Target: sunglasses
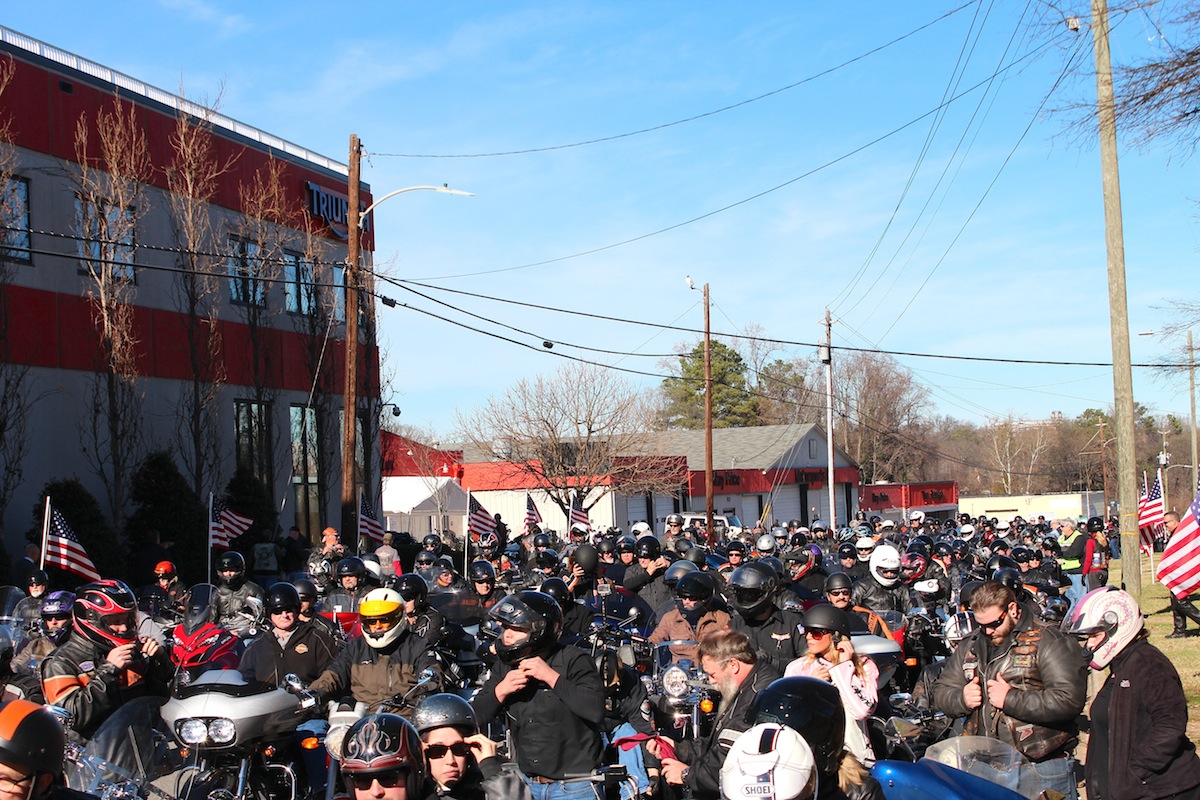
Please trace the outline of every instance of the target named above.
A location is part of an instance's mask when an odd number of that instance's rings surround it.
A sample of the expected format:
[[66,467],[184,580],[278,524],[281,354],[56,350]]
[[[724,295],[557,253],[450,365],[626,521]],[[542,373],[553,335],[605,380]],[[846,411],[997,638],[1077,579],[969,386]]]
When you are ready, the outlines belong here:
[[830,631],[812,628],[808,628],[805,632],[806,636],[814,638],[823,638],[831,635]]
[[1000,615],[997,619],[990,622],[985,623],[976,619],[976,623],[981,630],[985,632],[989,632],[998,628],[1004,621],[1007,617],[1007,612]]
[[471,745],[463,740],[450,745],[440,744],[434,744],[426,747],[426,754],[432,760],[437,760],[445,757],[447,753],[451,753],[457,757],[465,757],[471,753]]
[[836,590],[830,590],[828,593],[829,596],[850,596],[852,592],[848,589],[838,589]]
[[378,781],[383,788],[390,788],[398,786],[405,782],[408,776],[408,769],[398,768],[382,772],[369,774],[351,774],[347,776],[356,789],[364,791],[370,789],[374,781]]

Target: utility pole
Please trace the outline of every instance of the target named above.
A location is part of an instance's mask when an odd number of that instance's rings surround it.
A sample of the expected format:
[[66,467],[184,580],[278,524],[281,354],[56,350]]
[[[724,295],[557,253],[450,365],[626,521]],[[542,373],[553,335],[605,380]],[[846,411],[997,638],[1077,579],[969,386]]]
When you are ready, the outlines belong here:
[[705,420],[705,463],[706,485],[706,536],[710,546],[715,545],[716,539],[713,526],[714,508],[713,430],[712,375],[709,285],[706,281],[703,288],[704,318]]
[[1189,357],[1189,390],[1191,435],[1190,439],[1191,447],[1191,459],[1193,480],[1191,490],[1187,493],[1195,496],[1195,492],[1200,492],[1200,461],[1197,454],[1197,430],[1195,376],[1195,363],[1192,332],[1189,328],[1187,336],[1187,345]]
[[1106,0],[1092,0],[1092,26],[1096,72],[1103,197],[1105,219],[1107,260],[1117,453],[1117,473],[1122,562],[1122,580],[1125,588],[1139,604],[1142,593],[1141,557],[1137,519],[1137,500],[1132,376],[1129,340],[1127,299],[1114,100]]
[[360,246],[359,214],[360,192],[361,146],[357,134],[351,134],[349,148],[349,171],[347,220],[348,230],[348,249],[345,271],[345,329],[343,434],[341,512],[342,540],[347,541],[351,530],[356,531],[353,552],[357,552],[356,463],[357,438],[358,328],[359,309],[358,278],[358,266]]
[[838,517],[836,507],[836,493],[834,459],[833,396],[831,330],[832,323],[830,312],[826,307],[824,321],[826,339],[823,353],[819,353],[820,359],[825,365],[826,377],[827,473],[828,493],[830,514],[829,529],[831,533],[836,532],[838,528]]

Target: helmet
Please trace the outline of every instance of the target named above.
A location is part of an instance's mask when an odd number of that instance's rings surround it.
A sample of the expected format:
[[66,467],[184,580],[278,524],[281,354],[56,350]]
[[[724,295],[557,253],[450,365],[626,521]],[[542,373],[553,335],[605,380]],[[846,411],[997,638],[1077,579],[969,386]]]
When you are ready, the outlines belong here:
[[737,738],[721,766],[720,783],[722,800],[744,800],[751,797],[765,797],[774,800],[805,800],[816,796],[818,780],[813,753],[808,744],[798,732],[777,723],[763,723],[754,726]]
[[1013,547],[1010,555],[1014,562],[1018,564],[1027,564],[1035,555],[1031,548],[1023,546]]
[[1057,596],[1047,598],[1038,616],[1042,620],[1047,623],[1052,624],[1061,625],[1065,619],[1070,608],[1070,601],[1065,597]]
[[539,533],[534,536],[533,545],[535,549],[549,549],[552,545],[552,541],[550,535],[543,533]]
[[[400,592],[387,588],[376,588],[366,594],[359,605],[358,612],[364,637],[368,645],[375,649],[381,649],[395,642],[400,636],[405,627],[401,624],[405,611],[404,598]],[[380,630],[373,627],[374,623],[379,623],[383,626]]]
[[1140,634],[1143,628],[1143,620],[1141,610],[1133,597],[1126,592],[1113,586],[1106,586],[1087,593],[1070,612],[1062,624],[1063,631],[1082,640],[1093,633],[1103,633],[1104,637],[1096,648],[1091,651],[1091,668],[1098,670],[1103,669]]
[[674,513],[667,516],[665,521],[667,525],[678,525],[682,526],[684,522],[683,516],[676,513]]
[[1002,569],[1019,569],[1017,562],[1008,556],[996,554],[990,557],[986,564],[985,571],[990,574]]
[[435,552],[441,550],[442,540],[441,536],[435,533],[430,533],[423,537],[422,544],[423,548],[424,548]]
[[715,593],[715,587],[711,575],[698,571],[685,573],[675,584],[674,593],[678,598],[699,601],[703,604],[710,603]]
[[699,569],[695,564],[689,561],[679,560],[672,563],[665,571],[663,575],[663,580],[666,585],[673,589],[677,581],[684,575]]
[[783,559],[785,566],[793,580],[797,579],[808,573],[816,563],[810,550],[806,548],[801,548],[783,553]]
[[1006,586],[1013,591],[1019,599],[1025,596],[1023,581],[1019,570],[1011,567],[1004,567],[994,571],[992,575],[992,580],[996,581]]
[[510,645],[503,644],[503,636],[495,641],[495,649],[500,660],[511,666],[525,658],[540,655],[549,651],[557,640],[562,624],[562,609],[554,598],[541,592],[527,590],[504,598],[489,611],[489,616],[504,627],[526,632],[525,637]]
[[363,557],[364,574],[361,579],[368,586],[378,586],[382,584],[383,580],[382,567],[378,560],[372,557],[375,554],[369,554]]
[[637,546],[637,541],[632,535],[626,535],[616,539],[616,551],[618,554],[629,553],[635,553]]
[[415,555],[414,560],[414,569],[426,569],[432,566],[437,557],[432,551],[422,550]]
[[968,542],[964,540],[956,540],[951,545],[951,549],[953,553],[957,558],[962,559],[966,558],[970,552],[970,546]]
[[420,702],[413,711],[412,722],[419,734],[439,728],[448,727],[463,728],[471,734],[479,732],[476,716],[469,702],[463,698],[453,693],[440,693],[429,696]]
[[418,733],[411,723],[396,714],[374,714],[357,721],[347,733],[342,745],[341,768],[348,781],[368,781],[376,775],[403,768],[407,772],[406,797],[416,797],[424,778],[425,769],[424,750]]
[[933,546],[932,551],[933,557],[944,558],[953,555],[953,548],[950,542],[944,541],[938,541]]
[[841,572],[834,572],[827,577],[823,586],[823,591],[827,594],[832,590],[836,590],[853,589],[853,581],[848,574]]
[[838,559],[857,558],[857,551],[854,544],[846,542],[839,545],[837,552]]
[[614,554],[616,551],[616,543],[614,539],[606,537],[599,540],[596,545],[597,550],[601,556]]
[[581,522],[572,523],[570,530],[570,535],[572,539],[586,539],[589,533],[589,526]]
[[32,571],[27,582],[27,586],[37,585],[48,586],[49,584],[49,580],[48,573],[40,569]]
[[301,600],[315,603],[317,598],[318,593],[316,585],[309,578],[302,578],[291,582],[296,589]]
[[[131,590],[121,581],[106,579],[83,585],[77,592],[73,607],[74,628],[84,637],[96,644],[109,649],[134,641],[137,635],[136,600]],[[125,632],[117,632],[112,629],[113,624],[125,624]]]
[[839,690],[826,681],[805,677],[786,677],[777,680],[758,692],[752,701],[749,716],[755,723],[769,722],[785,725],[800,734],[808,743],[813,752],[818,773],[823,776],[834,776],[840,764],[845,742],[845,714]]
[[1104,520],[1098,516],[1093,516],[1088,519],[1086,523],[1086,531],[1090,533],[1103,532],[1105,528]]
[[855,543],[856,552],[860,551],[866,554],[868,554],[874,551],[877,545],[876,541],[871,536],[862,536]]
[[770,567],[759,562],[752,562],[736,568],[730,576],[728,582],[732,605],[743,616],[755,616],[772,604],[779,577]]
[[900,555],[892,545],[881,545],[874,550],[869,561],[869,568],[872,578],[881,585],[888,588],[895,586],[900,580],[899,573],[901,565]]
[[821,520],[815,520],[810,527],[812,532],[816,533],[828,530],[828,525]]
[[787,529],[780,527],[774,527],[771,532],[771,536],[775,539],[777,546],[781,547],[787,544],[789,537]]
[[555,551],[551,549],[546,549],[538,552],[534,562],[536,568],[548,573],[555,573],[560,569],[561,565],[559,554]]
[[969,523],[964,523],[959,528],[959,533],[962,538],[967,539],[971,538],[975,533],[975,527]]
[[269,614],[281,613],[288,611],[298,613],[300,608],[300,595],[293,583],[279,582],[272,585],[267,593],[264,605]]
[[40,605],[40,613],[42,617],[65,616],[71,615],[75,598],[73,593],[62,590],[56,590],[48,594],[42,601]]
[[797,531],[789,538],[789,545],[794,548],[804,547],[808,545],[808,537],[803,531]]
[[794,531],[802,527],[803,523],[798,519],[793,518],[787,522],[786,526],[788,530]]
[[[219,583],[235,591],[241,588],[245,581],[245,559],[240,552],[233,550],[228,550],[218,559],[217,568],[217,578]],[[227,578],[222,574],[228,572],[234,573],[231,577]]]
[[489,531],[481,535],[478,544],[479,553],[488,559],[494,559],[500,555],[500,541],[498,536],[493,532]]
[[366,569],[364,562],[361,558],[354,556],[349,556],[338,561],[335,570],[335,575],[339,582],[345,577],[355,577],[360,579],[365,575]]
[[419,574],[409,573],[398,577],[393,584],[394,591],[398,593],[404,601],[415,601],[420,609],[427,599],[428,593],[428,585]]
[[757,563],[764,565],[774,571],[778,579],[782,579],[785,574],[785,569],[781,560],[773,556],[766,556],[758,559]]
[[901,559],[901,576],[903,581],[907,584],[911,584],[920,579],[925,573],[928,562],[926,556],[916,553],[909,552],[905,554]]
[[693,563],[700,569],[704,569],[707,563],[705,550],[701,547],[697,546],[691,546],[683,555],[684,559]]
[[929,555],[929,545],[925,542],[919,539],[915,539],[910,542],[905,551],[907,553],[913,553],[918,554],[928,559]]
[[770,554],[774,552],[776,547],[776,541],[770,534],[762,534],[756,539],[755,548],[759,554]]
[[959,590],[959,604],[969,608],[974,591],[984,584],[982,581],[972,580],[963,583]]
[[850,622],[846,612],[827,603],[820,603],[807,610],[804,617],[804,628],[809,629],[814,629],[838,632],[844,636],[850,636]]
[[747,545],[742,540],[735,539],[726,545],[726,555],[736,552],[744,555],[747,551]]
[[484,582],[494,584],[496,581],[496,572],[494,567],[489,561],[483,560],[478,560],[471,563],[468,569],[468,577],[472,583]]
[[635,548],[635,556],[639,559],[648,559],[653,560],[661,557],[662,553],[662,548],[657,538],[651,535],[647,535],[638,539]]
[[56,780],[62,777],[66,736],[63,726],[52,712],[44,706],[24,699],[13,699],[0,705],[0,761],[19,769],[30,771],[34,774],[51,774]]
[[959,611],[945,622],[944,633],[948,643],[953,646],[976,630],[977,626],[973,614]]
[[926,516],[924,512],[919,510],[913,510],[909,515],[909,521],[918,525],[924,522]]
[[587,575],[595,575],[599,567],[599,551],[593,546],[589,544],[583,544],[576,548],[572,555],[575,565],[579,566]]
[[561,578],[554,577],[543,581],[538,591],[553,597],[564,613],[574,604],[574,599],[570,590]]
[[631,534],[642,534],[651,533],[652,530],[649,524],[644,521],[635,522],[631,527]]
[[163,578],[174,579],[177,575],[177,570],[175,564],[170,561],[160,561],[155,565],[154,572],[156,578]]
[[693,547],[693,542],[685,537],[680,537],[675,542],[675,552],[681,559],[685,553]]

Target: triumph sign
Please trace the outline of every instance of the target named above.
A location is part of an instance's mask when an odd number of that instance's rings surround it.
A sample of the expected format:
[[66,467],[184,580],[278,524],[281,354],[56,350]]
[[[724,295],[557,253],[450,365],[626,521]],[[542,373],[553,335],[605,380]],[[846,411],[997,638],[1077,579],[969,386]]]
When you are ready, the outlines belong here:
[[[309,198],[309,211],[314,217],[325,220],[333,234],[343,240],[348,239],[348,198],[344,195],[332,192],[310,181],[305,183]],[[362,230],[370,231],[370,218],[362,220]],[[365,204],[360,206],[360,211],[366,208]]]

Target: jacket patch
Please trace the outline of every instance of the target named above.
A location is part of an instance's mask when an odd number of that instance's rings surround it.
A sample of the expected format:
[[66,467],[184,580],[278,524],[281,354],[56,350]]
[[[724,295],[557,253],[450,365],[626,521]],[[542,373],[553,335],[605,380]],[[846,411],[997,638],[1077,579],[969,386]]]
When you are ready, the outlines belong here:
[[79,668],[81,672],[90,672],[94,670],[95,665],[93,661],[84,661],[79,664]]
[[297,654],[302,654],[307,653],[309,649],[307,645],[303,643],[299,643],[301,644],[297,644],[294,650]]

